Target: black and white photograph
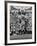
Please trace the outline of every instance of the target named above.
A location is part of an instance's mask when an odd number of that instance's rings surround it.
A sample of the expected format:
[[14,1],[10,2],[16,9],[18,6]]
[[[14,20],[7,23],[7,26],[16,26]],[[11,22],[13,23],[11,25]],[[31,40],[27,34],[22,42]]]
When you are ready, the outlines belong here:
[[[8,17],[5,19],[7,19],[7,23],[6,27],[7,31],[6,30],[7,34],[6,32],[7,38],[7,43],[9,44],[13,43],[12,44],[16,43],[14,44],[21,43],[30,43],[28,42],[33,43],[31,42],[35,43],[35,33],[36,29],[35,28],[35,16],[36,18],[35,10],[36,12],[35,5],[37,3],[33,3],[31,4],[30,2],[30,4],[27,2],[22,3],[24,2],[6,2],[6,7],[5,5],[6,9],[6,15],[4,16]],[[26,4],[27,3],[29,4]],[[6,41],[6,40],[5,39],[5,41]]]
[[17,39],[32,39],[32,7],[26,6],[10,6],[10,40]]

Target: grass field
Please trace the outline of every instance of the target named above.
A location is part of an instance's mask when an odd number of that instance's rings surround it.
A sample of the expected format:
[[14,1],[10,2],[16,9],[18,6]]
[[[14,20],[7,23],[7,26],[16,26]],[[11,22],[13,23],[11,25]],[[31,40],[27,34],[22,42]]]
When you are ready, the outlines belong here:
[[25,39],[32,39],[32,34],[28,34],[18,35],[14,34],[16,35],[11,35],[10,38],[10,40],[14,40]]

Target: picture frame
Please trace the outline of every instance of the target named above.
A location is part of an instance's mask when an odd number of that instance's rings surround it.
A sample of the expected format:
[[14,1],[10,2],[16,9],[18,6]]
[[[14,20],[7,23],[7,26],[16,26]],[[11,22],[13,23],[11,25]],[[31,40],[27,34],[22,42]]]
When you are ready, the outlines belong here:
[[[5,1],[5,45],[33,44],[33,43],[36,43],[36,2],[21,2],[21,1]],[[14,32],[14,35],[12,33],[13,31],[12,31],[13,30],[11,25],[12,25],[12,23],[15,23],[13,20],[17,18],[12,19],[14,15],[14,13],[16,15],[17,14],[18,18],[21,18],[21,17],[19,17],[19,15],[18,14],[20,14],[22,16],[25,15],[24,17],[27,17],[27,18],[24,18],[25,21],[26,23],[26,20],[28,21],[27,19],[28,18],[30,20],[29,22],[31,21],[32,25],[31,28],[28,28],[31,29],[29,30],[29,33],[27,32],[25,34],[21,32],[21,30],[20,31],[21,33],[17,33],[17,31],[16,31],[16,33]],[[28,18],[29,16],[33,19],[30,19]],[[30,30],[33,30],[30,32]],[[26,10],[28,10],[27,12]],[[18,13],[20,11],[20,13]],[[24,11],[23,13],[22,11]],[[23,22],[24,23],[23,21],[21,23]],[[18,29],[19,30],[20,28]],[[29,9],[29,8],[31,8]],[[20,13],[22,13],[20,14]],[[25,14],[27,14],[25,15]],[[27,27],[25,26],[25,27]],[[28,37],[27,36],[28,35]],[[25,13],[26,12],[26,13]],[[24,13],[25,13],[25,14]],[[22,15],[21,14],[22,14]],[[13,16],[12,16],[13,15]],[[26,15],[27,15],[27,16]],[[29,16],[28,16],[29,15]],[[30,15],[31,15],[31,16]],[[15,20],[16,21],[16,20]],[[20,24],[21,25],[21,24]],[[16,25],[17,26],[17,25]],[[23,27],[22,27],[23,28]],[[17,30],[17,29],[16,29]],[[28,30],[28,29],[27,29]],[[24,31],[23,32],[24,32]],[[16,35],[17,34],[17,35]],[[20,35],[19,35],[20,34]],[[26,35],[26,36],[25,35]]]

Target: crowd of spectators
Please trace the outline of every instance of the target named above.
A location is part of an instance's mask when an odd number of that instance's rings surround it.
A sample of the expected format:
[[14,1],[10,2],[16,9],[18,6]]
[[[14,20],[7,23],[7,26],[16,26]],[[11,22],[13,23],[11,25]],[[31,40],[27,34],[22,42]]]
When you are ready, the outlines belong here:
[[19,34],[25,34],[25,31],[27,33],[28,31],[29,33],[32,32],[32,7],[30,7],[27,9],[19,9],[21,8],[18,9],[12,6],[11,5],[10,14],[10,30],[11,34],[16,34],[14,33]]

